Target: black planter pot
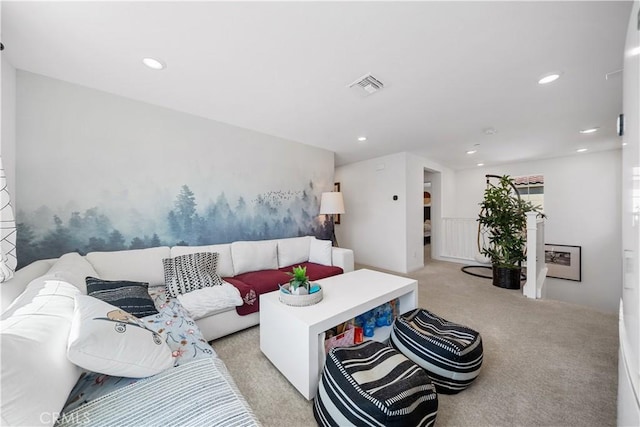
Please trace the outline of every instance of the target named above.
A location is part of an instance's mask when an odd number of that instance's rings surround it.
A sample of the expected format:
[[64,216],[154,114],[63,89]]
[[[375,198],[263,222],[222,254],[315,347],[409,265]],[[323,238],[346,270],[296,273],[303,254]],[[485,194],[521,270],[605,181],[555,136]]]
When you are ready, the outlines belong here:
[[521,279],[521,267],[512,268],[504,267],[500,267],[494,264],[493,267],[493,285],[499,287],[509,289],[520,289]]

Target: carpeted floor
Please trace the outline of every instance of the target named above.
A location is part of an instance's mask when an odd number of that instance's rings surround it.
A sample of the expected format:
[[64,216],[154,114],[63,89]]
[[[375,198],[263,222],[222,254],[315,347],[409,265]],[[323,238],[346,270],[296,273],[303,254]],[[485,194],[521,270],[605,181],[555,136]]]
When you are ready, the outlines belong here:
[[[616,316],[580,306],[551,300],[534,301],[524,298],[520,291],[495,288],[488,279],[477,278],[460,272],[460,265],[427,259],[425,268],[406,276],[418,279],[420,305],[449,320],[467,325],[479,331],[483,337],[484,357],[482,371],[471,387],[455,396],[439,395],[439,407],[436,426],[614,426],[616,422],[617,366],[618,333]],[[240,389],[264,426],[315,426],[310,403],[303,398],[259,351],[259,325],[212,342],[213,347],[226,364]]]

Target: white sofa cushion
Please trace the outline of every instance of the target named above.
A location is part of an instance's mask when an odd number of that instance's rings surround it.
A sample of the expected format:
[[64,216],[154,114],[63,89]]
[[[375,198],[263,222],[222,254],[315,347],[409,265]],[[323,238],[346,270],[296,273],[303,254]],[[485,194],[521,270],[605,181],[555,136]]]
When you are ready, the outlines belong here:
[[277,246],[277,241],[273,240],[267,241],[243,241],[233,242],[231,246],[235,275],[237,275],[248,272],[272,269],[278,269]]
[[218,258],[217,273],[222,277],[231,277],[235,276],[231,250],[231,244],[219,244],[217,245],[195,246],[177,246],[171,247],[171,257],[202,252],[211,252],[219,254]]
[[17,299],[25,290],[28,284],[33,280],[45,274],[51,267],[54,263],[55,260],[48,259],[36,261],[16,271],[13,278],[1,284],[0,300],[1,298],[0,312],[4,314],[10,307],[15,308]]
[[77,287],[50,276],[36,279],[30,283],[30,291],[36,291],[32,301],[16,309],[12,316],[0,322],[1,346],[2,346],[1,385],[2,398],[0,404],[0,412],[3,425],[51,426],[55,421],[73,387],[81,374],[81,369],[68,360],[66,353],[66,345],[74,309],[74,296],[81,294]]
[[52,274],[46,274],[35,278],[26,286],[24,290],[1,315],[1,320],[9,319],[17,310],[24,306],[32,303],[34,298],[43,291],[42,289],[46,280],[58,282],[59,281],[64,281]]
[[109,280],[123,280],[143,282],[147,282],[151,286],[164,286],[164,270],[162,260],[171,256],[170,247],[156,247],[144,249],[129,250],[110,252],[91,252],[85,256],[95,269],[99,278]]
[[87,294],[86,285],[86,277],[96,277],[98,274],[92,265],[86,259],[76,252],[71,252],[61,256],[49,270],[47,274],[53,274],[61,279],[76,286],[83,294]]
[[68,339],[67,356],[73,363],[87,370],[114,376],[140,378],[154,375],[173,366],[174,362],[170,348],[159,334],[147,328],[140,319],[114,306],[90,296],[77,295],[75,299],[75,307],[72,324]]
[[330,266],[332,265],[332,242],[329,240],[320,240],[313,238],[310,243],[310,247],[309,262]]
[[289,238],[277,240],[278,262],[279,268],[290,266],[298,263],[302,263],[309,260],[311,236],[305,236],[303,237]]
[[238,289],[229,283],[223,281],[222,286],[217,286],[207,287],[190,292],[178,295],[177,297],[180,302],[194,320],[198,320],[213,314],[218,311],[234,307],[243,305],[244,302]]

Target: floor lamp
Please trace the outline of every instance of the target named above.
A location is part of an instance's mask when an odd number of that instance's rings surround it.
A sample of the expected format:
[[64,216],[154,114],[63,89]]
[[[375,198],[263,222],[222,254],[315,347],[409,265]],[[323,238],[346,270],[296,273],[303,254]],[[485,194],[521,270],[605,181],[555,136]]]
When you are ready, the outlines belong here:
[[[339,247],[335,233],[334,214],[344,214],[345,212],[343,197],[341,192],[324,192],[321,197],[320,214],[326,215],[330,218],[331,230],[331,237],[332,243],[335,247]],[[325,219],[325,223],[330,222]]]

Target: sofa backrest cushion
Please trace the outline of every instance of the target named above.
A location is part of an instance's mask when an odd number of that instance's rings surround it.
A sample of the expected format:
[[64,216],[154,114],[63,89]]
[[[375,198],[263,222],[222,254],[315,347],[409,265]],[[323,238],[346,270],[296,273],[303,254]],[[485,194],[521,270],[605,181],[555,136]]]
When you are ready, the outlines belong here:
[[98,274],[89,261],[76,252],[73,252],[62,255],[49,270],[46,274],[52,274],[61,279],[78,287],[83,294],[87,294],[86,285],[86,277],[96,277]]
[[169,247],[156,247],[153,248],[107,252],[91,252],[86,255],[87,260],[92,264],[96,271],[99,278],[110,280],[122,280],[146,282],[151,286],[164,286],[164,272],[162,260],[171,256]]
[[235,273],[236,276],[242,273],[263,270],[278,269],[277,245],[277,241],[272,240],[266,241],[239,241],[231,243],[231,248]]
[[121,377],[138,378],[154,375],[172,367],[174,363],[171,349],[158,333],[146,327],[142,320],[112,305],[91,296],[79,295],[75,297],[75,307],[71,329],[68,338],[67,357],[74,363],[90,371]]
[[177,246],[171,247],[171,257],[176,257],[182,255],[204,252],[208,252],[219,253],[218,257],[217,272],[220,277],[231,277],[235,276],[231,250],[231,244],[219,244],[217,245],[195,246]]
[[81,369],[67,359],[66,347],[74,309],[74,296],[81,294],[77,287],[50,276],[34,280],[30,284],[30,291],[36,291],[32,301],[16,309],[10,317],[2,320],[0,328],[2,352],[1,377],[1,385],[2,399],[0,403],[0,412],[3,425],[27,425],[32,426],[53,425],[68,396],[81,374]]
[[277,240],[278,260],[278,267],[281,268],[290,266],[305,262],[309,260],[311,236],[305,236],[303,237],[289,238]]
[[323,265],[332,266],[332,242],[329,240],[320,240],[313,238],[310,243],[310,247],[309,262]]

